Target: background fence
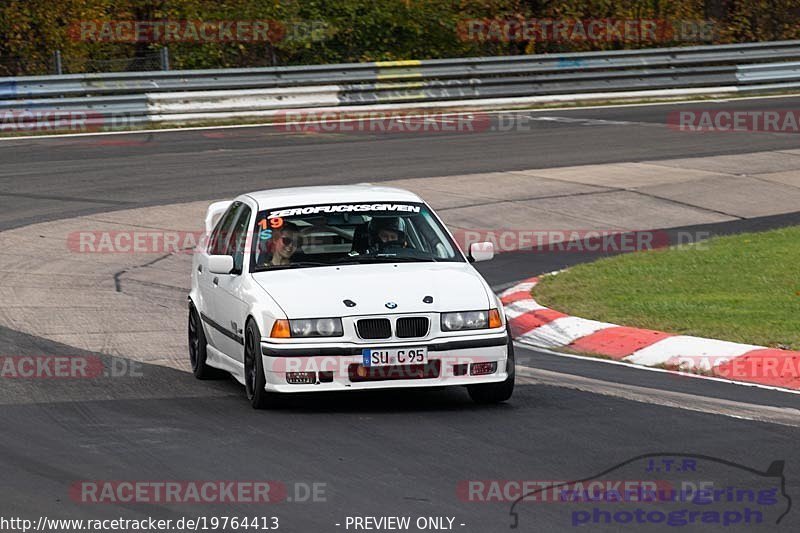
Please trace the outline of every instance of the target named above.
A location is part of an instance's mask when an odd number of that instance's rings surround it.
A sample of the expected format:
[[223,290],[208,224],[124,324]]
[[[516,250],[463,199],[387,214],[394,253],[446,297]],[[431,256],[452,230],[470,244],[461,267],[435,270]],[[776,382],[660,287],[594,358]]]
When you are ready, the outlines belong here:
[[151,122],[186,122],[268,116],[298,108],[368,109],[386,107],[454,107],[498,105],[521,105],[550,100],[591,99],[790,90],[800,87],[800,41],[774,42],[636,50],[417,61],[401,61],[244,69],[163,71],[0,78],[0,113],[17,126],[28,123],[31,128],[53,118],[53,113],[85,114],[89,125],[110,129]]

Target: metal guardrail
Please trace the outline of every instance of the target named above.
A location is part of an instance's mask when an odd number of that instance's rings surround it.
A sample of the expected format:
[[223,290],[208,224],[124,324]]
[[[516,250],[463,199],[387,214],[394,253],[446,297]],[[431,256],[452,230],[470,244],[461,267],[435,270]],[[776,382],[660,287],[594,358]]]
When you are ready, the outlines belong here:
[[0,78],[0,111],[30,114],[29,121],[37,121],[36,113],[88,111],[97,123],[110,116],[127,116],[131,123],[170,120],[194,120],[263,115],[283,109],[388,104],[439,103],[537,97],[563,95],[685,89],[719,88],[721,92],[791,89],[800,84],[800,41],[780,41],[776,42],[597,52],[412,61],[402,61],[243,69],[141,72]]

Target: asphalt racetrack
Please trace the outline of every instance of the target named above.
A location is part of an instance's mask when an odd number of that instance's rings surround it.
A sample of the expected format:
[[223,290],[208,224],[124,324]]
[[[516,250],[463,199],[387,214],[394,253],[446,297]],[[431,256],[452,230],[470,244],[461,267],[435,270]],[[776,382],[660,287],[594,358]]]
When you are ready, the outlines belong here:
[[[4,380],[0,385],[0,499],[3,516],[71,518],[279,517],[280,531],[354,531],[353,517],[450,517],[453,530],[468,532],[506,531],[516,522],[522,531],[571,530],[580,522],[593,530],[727,530],[741,528],[798,530],[800,486],[800,395],[537,352],[517,347],[519,381],[513,399],[503,406],[474,406],[463,389],[296,397],[273,411],[254,411],[247,405],[242,388],[232,380],[198,382],[189,373],[145,363],[134,376],[72,382],[52,380]],[[797,109],[800,97],[724,102],[531,112],[558,120],[533,120],[527,131],[494,131],[470,134],[318,136],[285,133],[266,127],[0,141],[0,230],[114,210],[230,197],[249,190],[303,185],[353,183],[568,166],[798,149],[798,137],[789,134],[745,133],[696,136],[680,134],[663,126],[667,112],[682,108]],[[510,481],[568,481],[588,479],[708,482],[735,487],[782,482],[774,504],[765,504],[761,525],[730,514],[730,524],[622,524],[569,504],[514,500],[521,494]],[[75,484],[95,480],[272,480],[286,486],[288,500],[277,504],[85,503],[75,496]],[[479,267],[494,287],[597,257],[588,255],[511,252]],[[77,349],[2,327],[0,345],[5,355],[75,355]],[[800,223],[800,212],[686,226],[720,234]],[[691,461],[699,468],[654,470],[646,455]],[[509,490],[491,502],[475,487],[490,487],[492,479]],[[731,512],[745,508],[745,502],[725,503]],[[58,309],[41,310],[42,322]],[[116,355],[117,364],[125,365],[125,354]]]

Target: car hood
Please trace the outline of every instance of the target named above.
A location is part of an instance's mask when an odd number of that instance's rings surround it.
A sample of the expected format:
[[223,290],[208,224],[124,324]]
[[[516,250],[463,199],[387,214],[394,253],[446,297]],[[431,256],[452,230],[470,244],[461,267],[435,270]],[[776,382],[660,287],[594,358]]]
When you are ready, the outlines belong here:
[[[436,312],[489,309],[491,304],[484,282],[478,273],[467,263],[410,263],[303,268],[254,273],[253,278],[281,307],[289,318],[301,318],[400,313]],[[347,307],[343,302],[346,298],[356,303],[356,307]],[[427,304],[422,301],[427,295],[433,298],[433,304]],[[390,301],[398,305],[392,310],[386,306]]]

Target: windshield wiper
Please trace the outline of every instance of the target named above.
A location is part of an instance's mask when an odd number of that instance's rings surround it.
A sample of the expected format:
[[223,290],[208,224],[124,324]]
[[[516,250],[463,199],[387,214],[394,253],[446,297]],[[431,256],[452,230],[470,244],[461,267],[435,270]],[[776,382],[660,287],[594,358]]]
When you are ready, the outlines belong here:
[[302,268],[324,266],[331,266],[329,263],[306,261],[301,262],[296,262],[285,265],[265,266],[259,267],[258,271],[267,271],[288,269],[297,268]]
[[438,262],[438,260],[434,258],[415,257],[405,256],[383,255],[380,254],[374,255],[356,256],[347,258],[347,262],[372,263],[408,262]]
[[422,257],[400,256],[382,255],[378,255],[377,257],[388,260],[392,262],[398,261],[413,262],[438,262],[438,259],[431,257]]

